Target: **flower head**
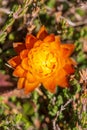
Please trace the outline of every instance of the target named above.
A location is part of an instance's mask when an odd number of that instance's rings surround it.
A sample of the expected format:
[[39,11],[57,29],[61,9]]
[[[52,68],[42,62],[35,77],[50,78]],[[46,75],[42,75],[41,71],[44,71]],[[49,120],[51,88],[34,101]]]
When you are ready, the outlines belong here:
[[41,84],[43,84],[43,86],[51,92],[55,92],[55,89],[57,85],[61,86],[62,87],[67,87],[69,86],[68,77],[70,74],[74,73],[75,70],[74,69],[75,62],[70,58],[70,56],[74,50],[75,46],[72,44],[62,44],[60,40],[60,37],[53,34],[48,35],[48,33],[44,26],[42,26],[36,37],[30,34],[27,35],[25,40],[25,44],[18,42],[19,43],[14,43],[13,46],[16,51],[18,54],[18,56],[16,56],[9,60],[8,62],[14,69],[13,75],[17,77],[19,77],[18,84],[17,83],[18,88],[23,88],[25,89],[25,93],[28,93],[32,91]]

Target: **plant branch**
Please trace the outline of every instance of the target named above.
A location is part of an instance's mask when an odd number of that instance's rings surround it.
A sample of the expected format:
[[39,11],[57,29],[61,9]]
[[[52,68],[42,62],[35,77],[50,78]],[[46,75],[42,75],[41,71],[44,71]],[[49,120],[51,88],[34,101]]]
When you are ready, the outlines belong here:
[[3,28],[1,29],[0,34],[0,42],[4,41],[7,35],[8,34],[7,29],[14,24],[15,20],[20,18],[24,16],[26,13],[30,4],[34,1],[32,0],[26,0],[23,4],[25,5],[21,6],[19,5],[17,10],[13,12],[11,11],[9,11],[6,9],[7,10],[2,9],[0,10],[6,12],[7,11],[8,14],[11,14],[10,18],[9,18]]
[[63,105],[61,105],[61,107],[59,111],[57,112],[56,116],[53,120],[52,122],[53,124],[53,130],[61,130],[58,125],[59,124],[56,124],[57,119],[61,112],[65,110],[69,103],[70,104],[72,101],[72,99],[70,99]]

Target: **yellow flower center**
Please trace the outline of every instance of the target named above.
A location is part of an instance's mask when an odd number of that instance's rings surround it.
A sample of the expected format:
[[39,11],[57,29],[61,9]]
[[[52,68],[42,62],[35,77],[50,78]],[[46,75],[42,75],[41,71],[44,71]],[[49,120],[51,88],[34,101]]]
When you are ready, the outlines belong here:
[[55,53],[53,53],[47,44],[43,43],[42,45],[36,48],[32,48],[28,55],[29,60],[28,61],[28,62],[30,69],[31,73],[33,69],[33,74],[37,74],[38,76],[42,78],[41,76],[44,76],[42,77],[47,76],[45,77],[52,75],[53,73],[54,71],[55,73],[56,68],[58,65],[58,63],[57,58]]

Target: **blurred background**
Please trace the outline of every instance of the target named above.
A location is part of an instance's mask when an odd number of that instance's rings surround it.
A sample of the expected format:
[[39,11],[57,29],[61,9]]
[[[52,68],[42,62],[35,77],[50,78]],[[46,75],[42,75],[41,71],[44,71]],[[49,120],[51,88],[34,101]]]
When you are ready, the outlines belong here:
[[[87,1],[85,0],[0,0],[0,130],[58,130],[87,130]],[[77,64],[76,70],[75,74],[70,77],[70,81],[71,89],[64,89],[57,87],[57,91],[56,94],[53,94],[44,89],[42,86],[38,89],[32,92],[31,94],[25,95],[23,90],[18,90],[16,84],[17,86],[17,78],[12,76],[13,69],[7,62],[10,58],[16,55],[16,54],[13,48],[13,42],[24,42],[26,34],[31,34],[36,35],[42,25],[45,25],[49,33],[53,33],[61,36],[61,41],[64,43],[74,43],[76,47],[72,57],[76,60]]]

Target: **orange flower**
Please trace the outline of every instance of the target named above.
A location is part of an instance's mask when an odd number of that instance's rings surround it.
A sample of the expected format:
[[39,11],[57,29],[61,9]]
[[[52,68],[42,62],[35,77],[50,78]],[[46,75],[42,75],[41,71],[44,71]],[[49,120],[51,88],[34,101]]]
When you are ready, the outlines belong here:
[[68,76],[73,73],[75,72],[73,65],[74,67],[75,63],[70,57],[70,56],[74,50],[75,46],[72,44],[61,44],[60,37],[53,34],[48,35],[48,34],[44,26],[42,26],[36,37],[30,34],[27,35],[25,40],[25,44],[18,42],[19,43],[14,43],[13,46],[16,51],[18,54],[18,56],[16,56],[9,60],[8,62],[14,69],[13,75],[19,78],[17,86],[19,88],[23,88],[25,89],[25,93],[28,93],[32,91],[41,84],[43,84],[43,86],[51,92],[55,92],[55,89],[57,85],[61,86],[62,87],[68,87],[69,85],[68,80]]

